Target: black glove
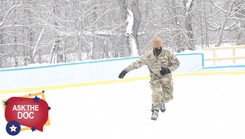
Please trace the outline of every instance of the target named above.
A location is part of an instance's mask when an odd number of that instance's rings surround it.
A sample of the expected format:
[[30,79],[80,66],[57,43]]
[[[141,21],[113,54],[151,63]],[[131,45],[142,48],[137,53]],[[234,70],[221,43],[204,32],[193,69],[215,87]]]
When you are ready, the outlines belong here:
[[121,79],[124,78],[125,74],[126,76],[127,71],[123,70],[119,75],[118,79],[119,78]]
[[170,73],[172,72],[167,68],[165,68],[161,67],[161,69],[160,74],[163,75]]

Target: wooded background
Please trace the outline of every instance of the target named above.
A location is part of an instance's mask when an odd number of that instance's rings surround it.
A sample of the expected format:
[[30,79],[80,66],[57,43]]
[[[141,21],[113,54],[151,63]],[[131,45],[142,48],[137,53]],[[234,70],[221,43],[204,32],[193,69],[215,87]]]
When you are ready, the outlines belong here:
[[[151,40],[152,36],[158,34],[162,37],[164,47],[175,52],[181,52],[185,50],[193,50],[200,48],[213,46],[218,47],[225,43],[233,45],[238,45],[245,44],[245,0],[0,0],[0,68],[16,67],[27,66],[31,64],[42,63],[62,63],[92,59],[102,59],[132,56],[132,51],[133,47],[137,47],[137,54],[142,55],[151,49]],[[128,31],[129,25],[129,16],[131,12],[133,15],[133,21],[132,32]],[[133,39],[136,45],[131,44]]]

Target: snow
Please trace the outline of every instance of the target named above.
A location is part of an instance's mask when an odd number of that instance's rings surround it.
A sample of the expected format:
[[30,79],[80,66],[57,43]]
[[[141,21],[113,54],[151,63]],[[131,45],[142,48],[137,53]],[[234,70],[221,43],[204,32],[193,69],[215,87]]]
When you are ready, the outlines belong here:
[[134,22],[133,12],[128,9],[127,11],[128,11],[127,19],[126,20],[128,24],[127,29],[126,27],[126,31],[128,34],[132,34],[132,29]]
[[[45,97],[51,109],[49,114],[51,125],[45,126],[43,132],[22,131],[16,137],[19,139],[31,139],[56,138],[65,139],[69,138],[78,139],[147,139],[151,138],[156,139],[238,139],[245,139],[244,131],[245,127],[245,113],[244,109],[245,103],[245,96],[244,89],[245,75],[216,75],[206,76],[187,76],[173,77],[174,83],[174,98],[170,103],[166,104],[167,109],[165,113],[160,113],[158,120],[154,121],[150,120],[151,112],[151,92],[148,80],[141,80],[129,82],[124,82],[119,79],[117,83],[102,85],[85,86],[81,87],[52,90],[45,90]],[[14,138],[5,131],[5,120],[1,109],[0,128],[1,138],[7,139]],[[0,95],[0,99],[2,100],[12,96],[20,96],[35,92],[26,92],[15,94],[4,94]]]
[[189,9],[191,4],[193,1],[194,0],[188,0],[186,4],[186,8]]

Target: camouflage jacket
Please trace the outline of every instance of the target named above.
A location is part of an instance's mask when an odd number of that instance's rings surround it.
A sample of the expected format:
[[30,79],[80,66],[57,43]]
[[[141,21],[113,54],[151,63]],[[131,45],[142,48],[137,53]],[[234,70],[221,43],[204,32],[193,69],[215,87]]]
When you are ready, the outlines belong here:
[[170,78],[172,77],[171,73],[163,76],[163,75],[160,74],[161,67],[166,68],[170,68],[168,69],[172,72],[178,68],[180,64],[179,60],[176,57],[171,51],[164,49],[162,49],[162,52],[157,56],[154,55],[152,50],[145,55],[140,58],[134,62],[129,65],[129,66],[124,69],[128,72],[129,72],[135,69],[137,69],[145,65],[147,65],[150,73],[151,80],[162,78],[164,78],[164,76],[168,78]]

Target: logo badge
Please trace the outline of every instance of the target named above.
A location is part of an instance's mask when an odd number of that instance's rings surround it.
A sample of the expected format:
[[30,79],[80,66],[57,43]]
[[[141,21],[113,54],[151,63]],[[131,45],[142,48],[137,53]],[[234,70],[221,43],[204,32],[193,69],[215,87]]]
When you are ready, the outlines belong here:
[[[16,135],[22,130],[20,126],[24,126],[34,131],[38,130],[42,132],[43,132],[43,126],[46,125],[50,124],[48,115],[50,108],[47,103],[43,98],[44,98],[43,91],[42,94],[38,93],[26,96],[18,97],[12,97],[5,101],[4,102],[5,114],[5,118],[7,122],[6,129],[7,133],[11,135]],[[38,96],[41,95],[41,97]]]

